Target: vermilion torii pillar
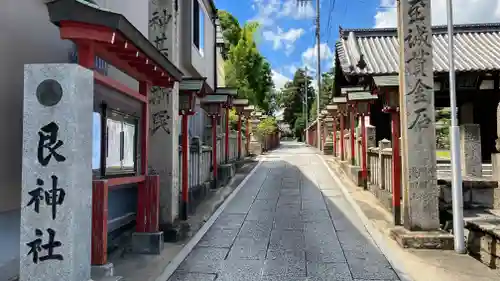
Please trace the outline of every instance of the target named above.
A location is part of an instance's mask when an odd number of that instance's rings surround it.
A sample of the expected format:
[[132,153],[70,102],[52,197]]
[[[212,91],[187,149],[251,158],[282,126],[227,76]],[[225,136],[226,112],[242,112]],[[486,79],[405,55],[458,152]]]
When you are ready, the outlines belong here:
[[206,78],[183,78],[179,87],[179,113],[182,117],[181,129],[182,143],[181,141],[182,149],[182,175],[181,179],[182,193],[180,216],[181,220],[187,220],[189,211],[189,150],[190,152],[189,143],[189,117],[195,114],[196,97],[202,97],[207,94],[208,85],[205,83]]
[[229,116],[230,110],[233,106],[233,103],[232,105],[234,99],[237,95],[237,89],[233,88],[224,87],[220,88],[217,88],[215,94],[218,95],[223,95],[227,96],[227,100],[223,105],[224,110],[225,108],[225,163],[229,163],[229,137],[230,133],[229,122]]
[[392,205],[394,224],[397,225],[401,225],[401,167],[400,144],[400,128],[399,97],[397,90],[388,90],[385,95],[383,112],[391,114],[392,136],[392,191],[393,189],[392,198]]
[[218,121],[220,120],[221,114],[222,104],[227,101],[227,96],[223,95],[209,95],[201,100],[201,104],[203,108],[211,119],[212,151],[212,170],[213,176],[212,185],[212,189],[216,189],[219,185],[218,178],[218,167],[217,154],[218,156],[217,141],[218,136],[217,127]]

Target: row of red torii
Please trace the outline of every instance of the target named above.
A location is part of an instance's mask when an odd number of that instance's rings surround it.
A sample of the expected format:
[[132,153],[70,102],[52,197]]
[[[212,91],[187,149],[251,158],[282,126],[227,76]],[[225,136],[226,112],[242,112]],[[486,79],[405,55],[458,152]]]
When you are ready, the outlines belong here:
[[[225,155],[227,163],[229,155],[229,110],[234,107],[238,115],[238,158],[242,157],[242,117],[246,117],[247,127],[250,128],[250,115],[254,110],[254,106],[248,106],[248,100],[236,99],[237,89],[229,88],[221,88],[211,89],[206,82],[206,78],[188,78],[157,49],[122,15],[101,10],[74,1],[56,1],[48,4],[50,20],[59,28],[61,38],[73,41],[77,48],[78,64],[93,71],[95,83],[111,89],[125,97],[133,100],[141,106],[139,141],[140,145],[139,149],[140,155],[139,167],[134,175],[121,177],[106,177],[104,173],[105,169],[105,138],[101,138],[101,157],[100,170],[102,174],[93,180],[92,189],[92,234],[91,265],[103,265],[107,263],[108,231],[108,198],[109,190],[127,184],[137,184],[138,190],[136,224],[136,233],[154,233],[159,231],[160,181],[158,175],[150,175],[148,171],[149,127],[149,93],[152,87],[173,88],[175,83],[179,83],[179,114],[182,118],[182,152],[182,169],[181,182],[182,205],[179,217],[187,220],[189,167],[188,160],[189,145],[188,118],[195,113],[196,98],[201,98],[201,105],[210,117],[212,122],[213,147],[212,151],[213,167],[213,180],[217,181],[217,141],[216,132],[217,124],[223,110],[225,110]],[[139,82],[138,91],[110,77],[96,72],[95,57],[101,58]],[[248,151],[250,138],[248,128],[246,134],[246,150]],[[74,10],[79,12],[68,13],[68,10]]]
[[[363,187],[367,189],[368,185],[367,140],[365,119],[370,113],[370,106],[378,97],[378,91],[371,92],[363,87],[347,87],[341,89],[341,96],[333,98],[331,104],[328,104],[325,109],[320,112],[319,117],[321,127],[319,148],[324,151],[327,140],[331,137],[333,144],[333,156],[338,157],[340,161],[347,161],[346,156],[347,149],[345,146],[344,139],[347,117],[349,118],[349,127],[350,155],[348,157],[351,165],[355,166],[355,152],[356,138],[355,134],[356,118],[360,118],[361,144],[361,168]],[[382,111],[391,115],[392,139],[393,146],[392,169],[392,185],[399,185],[401,178],[401,164],[399,144],[400,130],[399,96],[397,91],[389,91],[382,96],[384,105]],[[392,202],[393,208],[396,212],[394,215],[396,225],[400,220],[400,188],[393,186]],[[309,145],[314,146],[318,145],[316,138],[317,134],[317,121],[315,121],[305,130],[306,138]],[[331,126],[333,133],[330,137],[328,126]],[[336,136],[338,132],[341,136]],[[336,144],[339,139],[340,144]]]

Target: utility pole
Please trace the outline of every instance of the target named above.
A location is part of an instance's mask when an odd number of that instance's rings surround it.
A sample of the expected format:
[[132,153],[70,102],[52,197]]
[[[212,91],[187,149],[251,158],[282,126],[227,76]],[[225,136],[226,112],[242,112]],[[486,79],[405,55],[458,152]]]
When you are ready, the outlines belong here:
[[451,136],[451,142],[452,194],[453,227],[454,241],[454,248],[457,253],[462,254],[466,253],[464,237],[463,205],[462,184],[462,180],[460,156],[460,142],[459,144],[460,134],[457,119],[456,90],[455,88],[456,82],[454,60],[454,35],[452,0],[447,0],[447,14],[448,36],[448,49],[449,71],[449,89],[451,112],[451,128],[450,132]]
[[[321,126],[319,118],[320,110],[320,100],[321,78],[321,67],[320,44],[320,0],[316,0],[316,31],[315,33],[317,49],[317,69],[316,73],[317,77],[317,85],[318,89],[316,92],[316,102],[317,100],[316,108],[317,114],[316,118],[317,128],[316,133],[317,143],[317,147],[320,148],[321,146]],[[297,4],[303,4],[306,2],[312,2],[312,0],[297,0]]]
[[316,33],[317,55],[317,81],[318,89],[316,95],[317,103],[316,107],[317,113],[316,119],[317,123],[317,136],[316,134],[317,140],[317,145],[318,149],[321,148],[321,126],[319,117],[320,111],[320,102],[321,80],[321,69],[320,46],[320,0],[316,0]]

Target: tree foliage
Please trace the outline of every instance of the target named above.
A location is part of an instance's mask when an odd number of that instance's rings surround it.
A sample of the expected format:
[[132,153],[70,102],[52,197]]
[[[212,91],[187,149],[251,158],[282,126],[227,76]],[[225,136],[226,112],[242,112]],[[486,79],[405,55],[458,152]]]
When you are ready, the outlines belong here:
[[[335,89],[334,70],[333,67],[330,71],[323,73],[322,74],[320,97],[320,108],[324,108],[327,104],[329,104],[333,96],[334,91]],[[317,104],[316,100],[314,100],[309,116],[310,120],[312,120],[316,119],[317,113],[317,108],[316,104]]]
[[271,134],[277,131],[278,129],[278,125],[276,119],[273,117],[267,117],[266,119],[262,120],[261,121],[257,126],[257,134],[261,136],[263,136]]
[[451,108],[441,108],[436,110],[436,144],[438,149],[449,149],[450,147],[449,129],[451,124]]
[[[295,73],[292,81],[286,83],[277,98],[278,106],[284,109],[283,117],[283,121],[291,125],[292,131],[296,133],[296,137],[298,137],[297,132],[301,129],[305,129],[304,112],[305,107],[304,103],[306,95],[306,87],[307,89],[307,111],[309,112],[315,96],[315,91],[312,84],[312,77],[306,75],[305,71],[302,69],[298,69]],[[299,117],[303,120],[299,122],[296,122]]]
[[272,78],[271,66],[260,53],[254,39],[259,28],[259,24],[255,22],[246,23],[244,26],[240,26],[237,20],[231,14],[226,11],[219,11],[218,13],[225,42],[222,52],[225,59],[225,68],[226,82],[227,86],[239,88],[239,98],[244,98],[248,99],[250,103],[258,106],[268,114],[272,113],[274,98],[274,84]]

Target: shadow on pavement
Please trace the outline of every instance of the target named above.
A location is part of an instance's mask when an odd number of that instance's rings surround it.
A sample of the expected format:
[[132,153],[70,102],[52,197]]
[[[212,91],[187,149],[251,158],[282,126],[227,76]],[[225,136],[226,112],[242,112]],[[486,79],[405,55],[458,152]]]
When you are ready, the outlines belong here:
[[215,280],[219,281],[252,280],[266,281],[277,280],[295,281],[302,280],[318,281],[327,280],[357,281],[376,280],[399,280],[386,258],[374,244],[356,214],[343,195],[339,187],[335,186],[326,168],[316,155],[311,155],[311,149],[299,143],[284,143],[278,151],[269,155],[276,156],[287,153],[286,156],[266,158],[250,178],[193,250],[183,262],[169,280],[174,281]]

